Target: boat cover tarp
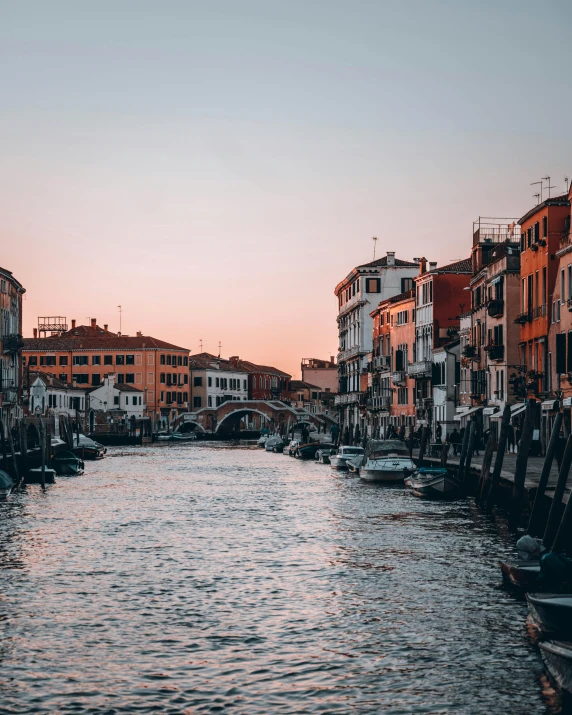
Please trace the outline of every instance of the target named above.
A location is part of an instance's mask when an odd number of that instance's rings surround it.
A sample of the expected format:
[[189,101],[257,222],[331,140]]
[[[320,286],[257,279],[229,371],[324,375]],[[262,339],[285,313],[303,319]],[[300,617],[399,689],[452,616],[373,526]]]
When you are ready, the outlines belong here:
[[13,485],[13,482],[9,474],[4,471],[0,470],[0,489],[12,489]]
[[541,557],[540,562],[541,579],[544,585],[548,588],[552,585],[556,586],[566,582],[567,583],[572,582],[572,559],[555,552],[548,552]]

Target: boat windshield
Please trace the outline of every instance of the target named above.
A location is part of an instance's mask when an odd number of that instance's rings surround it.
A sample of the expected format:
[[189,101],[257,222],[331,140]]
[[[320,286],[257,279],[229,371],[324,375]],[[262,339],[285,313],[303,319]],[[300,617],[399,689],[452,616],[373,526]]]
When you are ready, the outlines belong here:
[[373,459],[386,457],[390,454],[409,455],[408,449],[405,443],[397,440],[388,440],[381,442],[376,442],[370,445],[369,452],[369,457]]
[[344,455],[359,455],[364,454],[364,452],[363,448],[355,447],[344,447],[342,451],[343,456]]

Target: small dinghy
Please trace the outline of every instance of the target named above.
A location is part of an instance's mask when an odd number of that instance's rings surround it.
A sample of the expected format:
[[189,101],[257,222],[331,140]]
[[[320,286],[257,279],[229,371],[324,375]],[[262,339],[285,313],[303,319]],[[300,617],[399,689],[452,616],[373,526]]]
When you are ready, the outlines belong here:
[[572,594],[530,593],[526,595],[530,616],[536,625],[543,634],[550,635],[569,640],[572,640]]
[[84,473],[84,462],[72,452],[67,450],[62,450],[52,460],[57,476],[76,476]]
[[0,470],[0,500],[4,500],[7,499],[11,492],[13,487],[13,482],[11,478],[7,472]]
[[359,456],[364,455],[365,453],[364,449],[360,447],[348,446],[340,446],[336,453],[330,455],[330,463],[333,469],[340,470],[344,470],[348,468],[347,464],[348,460],[352,460]]
[[572,696],[572,642],[551,640],[539,643],[541,654],[547,669],[553,679],[564,693]]
[[540,561],[521,561],[505,562],[499,561],[504,583],[526,591],[534,588],[540,575]]
[[[42,484],[42,467],[30,469],[29,468],[27,477],[25,479],[25,484]],[[46,467],[44,471],[44,478],[45,484],[54,484],[56,480],[55,478],[56,474],[55,470],[50,468]]]
[[405,485],[410,488],[415,496],[426,498],[441,499],[445,499],[458,497],[461,493],[461,484],[444,468],[420,468],[405,478]]

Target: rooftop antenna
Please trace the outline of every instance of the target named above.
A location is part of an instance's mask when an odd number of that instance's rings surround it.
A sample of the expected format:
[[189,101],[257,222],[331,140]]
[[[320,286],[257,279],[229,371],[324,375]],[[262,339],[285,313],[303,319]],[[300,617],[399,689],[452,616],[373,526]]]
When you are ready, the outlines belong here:
[[569,188],[569,178],[570,177],[566,176],[564,178],[566,185],[566,191],[568,194]]
[[[540,202],[542,202],[543,198],[543,180],[535,182],[533,182],[529,185],[536,185],[540,184],[540,192],[539,196],[540,198]],[[533,195],[536,196],[536,195],[537,194]]]
[[540,193],[537,193],[532,196],[537,199],[537,206],[540,202]]
[[218,345],[219,349],[218,357],[220,360],[221,354],[221,352],[222,344],[220,340]]
[[544,180],[548,182],[548,198],[550,198],[550,191],[552,188],[556,188],[555,186],[550,184],[550,176],[546,176],[548,177],[542,177],[543,179]]
[[200,351],[202,354],[203,348],[203,341],[201,337],[200,342]]
[[118,305],[119,315],[120,328],[119,332],[121,335],[122,329],[122,306],[120,305]]
[[373,245],[373,260],[375,260],[376,255],[376,251],[377,237],[372,237]]

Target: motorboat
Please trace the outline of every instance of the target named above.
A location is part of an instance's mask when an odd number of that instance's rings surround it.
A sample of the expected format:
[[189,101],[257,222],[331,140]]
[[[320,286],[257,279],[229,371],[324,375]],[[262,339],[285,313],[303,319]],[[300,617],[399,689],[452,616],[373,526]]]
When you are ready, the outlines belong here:
[[289,456],[294,457],[297,449],[300,444],[300,440],[296,439],[292,439],[283,449],[283,453]]
[[572,640],[572,594],[532,593],[526,594],[530,617],[541,632],[560,638]]
[[296,457],[302,459],[316,459],[317,451],[323,451],[327,449],[335,449],[334,445],[315,441],[304,444],[299,445],[296,451]]
[[337,448],[333,445],[331,446],[323,445],[316,451],[315,458],[316,461],[322,464],[330,464],[330,455],[336,452]]
[[416,465],[410,457],[408,448],[404,442],[398,440],[374,441],[369,447],[366,461],[360,469],[359,476],[364,480],[376,482],[396,482],[403,481],[407,473],[411,473],[416,469]]
[[352,446],[340,446],[336,453],[330,455],[330,463],[333,469],[342,470],[347,469],[347,463],[348,459],[353,459],[360,455],[364,455],[365,451],[362,447]]
[[271,452],[278,453],[282,453],[284,448],[284,442],[283,438],[279,435],[275,435],[268,438],[264,445],[265,450]]
[[257,442],[257,446],[261,448],[265,446],[266,442],[269,438],[269,435],[265,434],[261,435]]
[[367,455],[363,454],[347,460],[347,467],[349,472],[359,475],[361,467],[362,467],[366,460],[366,456]]
[[169,436],[170,441],[181,442],[193,441],[197,439],[196,433],[192,432],[188,432],[184,433],[180,432],[174,432]]
[[525,560],[517,560],[508,562],[499,561],[504,583],[525,591],[534,588],[540,576],[541,570],[539,561]]
[[74,434],[73,443],[73,447],[72,451],[83,459],[97,460],[103,458],[107,451],[107,450],[104,446],[87,436],[81,434],[77,436]]
[[6,471],[0,470],[0,500],[4,500],[8,498],[13,488],[13,482],[10,476]]
[[411,489],[413,494],[420,497],[437,499],[456,498],[461,492],[461,484],[450,474],[446,468],[419,468],[405,478],[405,485]]
[[53,458],[52,462],[56,473],[59,476],[77,476],[84,473],[84,462],[74,453],[68,450],[61,450]]
[[541,654],[547,669],[553,679],[564,693],[572,696],[572,642],[556,640],[550,640],[539,643]]

